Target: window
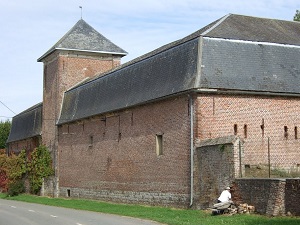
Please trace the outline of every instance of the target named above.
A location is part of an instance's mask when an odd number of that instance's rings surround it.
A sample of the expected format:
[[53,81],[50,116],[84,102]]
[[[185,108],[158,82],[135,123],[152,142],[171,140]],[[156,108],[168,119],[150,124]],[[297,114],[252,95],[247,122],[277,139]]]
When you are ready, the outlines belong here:
[[262,119],[262,123],[260,127],[261,127],[262,135],[263,138],[264,136],[264,130],[265,124],[264,123],[264,119]]
[[284,126],[284,138],[288,139],[288,127],[286,126]]
[[248,125],[244,124],[244,138],[247,138],[247,126]]
[[163,155],[163,135],[159,134],[157,134],[156,137],[156,153],[159,157],[159,155]]
[[89,137],[89,147],[92,147],[93,145],[93,136],[91,134]]
[[237,135],[237,124],[234,124],[234,135]]
[[294,127],[295,139],[298,139],[298,135],[297,126]]

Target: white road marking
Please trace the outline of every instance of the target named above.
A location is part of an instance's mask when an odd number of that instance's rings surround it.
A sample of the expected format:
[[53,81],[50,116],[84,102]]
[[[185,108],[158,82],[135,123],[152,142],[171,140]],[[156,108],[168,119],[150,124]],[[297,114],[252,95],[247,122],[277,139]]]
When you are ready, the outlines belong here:
[[58,216],[52,215],[50,215],[51,217],[56,218]]
[[17,208],[15,206],[11,206],[13,208]]
[[27,210],[30,212],[36,212],[33,210]]
[[78,225],[82,225],[84,224],[78,223],[75,224]]

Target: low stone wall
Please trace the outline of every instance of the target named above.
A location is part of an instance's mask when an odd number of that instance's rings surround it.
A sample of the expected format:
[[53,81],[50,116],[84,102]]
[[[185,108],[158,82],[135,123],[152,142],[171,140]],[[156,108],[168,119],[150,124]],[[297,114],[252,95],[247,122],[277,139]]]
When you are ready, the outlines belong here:
[[161,193],[147,192],[121,191],[105,190],[84,189],[80,188],[74,188],[60,187],[59,192],[60,190],[60,196],[63,197],[80,198],[101,200],[111,202],[121,203],[140,204],[152,205],[169,206],[173,206],[179,208],[184,208],[188,207],[189,199],[189,195],[181,194],[166,193],[160,192]]
[[289,212],[293,215],[300,216],[300,209],[299,205],[300,195],[300,179],[286,179],[285,196],[285,198],[286,212]]
[[300,210],[298,205],[298,201],[300,196],[300,179],[268,179],[246,178],[237,178],[233,186],[233,198],[234,202],[238,204],[243,203],[247,203],[255,206],[257,212],[261,214],[265,214],[271,216],[286,215],[284,214],[291,213],[292,215],[299,216],[300,214]]
[[52,177],[44,178],[41,189],[40,194],[42,196],[46,196],[55,197],[54,192],[55,194],[55,180],[56,180],[54,176],[50,176]]

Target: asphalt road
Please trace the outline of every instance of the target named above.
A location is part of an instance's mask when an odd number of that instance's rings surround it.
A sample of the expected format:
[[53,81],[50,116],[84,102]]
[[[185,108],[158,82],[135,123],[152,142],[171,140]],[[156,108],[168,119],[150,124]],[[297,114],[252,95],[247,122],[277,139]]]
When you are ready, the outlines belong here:
[[63,208],[22,202],[17,201],[13,201],[0,199],[0,225],[158,225],[158,223],[151,221],[126,217],[107,214],[86,211]]

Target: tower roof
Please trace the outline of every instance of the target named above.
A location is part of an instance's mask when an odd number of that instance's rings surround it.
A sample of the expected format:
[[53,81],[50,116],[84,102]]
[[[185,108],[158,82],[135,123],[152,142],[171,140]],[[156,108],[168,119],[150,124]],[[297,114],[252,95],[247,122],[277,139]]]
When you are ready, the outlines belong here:
[[128,53],[120,48],[98,32],[92,27],[82,19],[80,19],[59,41],[36,61],[40,62],[46,57],[52,53],[56,50],[69,50],[85,52],[103,53],[124,56]]

